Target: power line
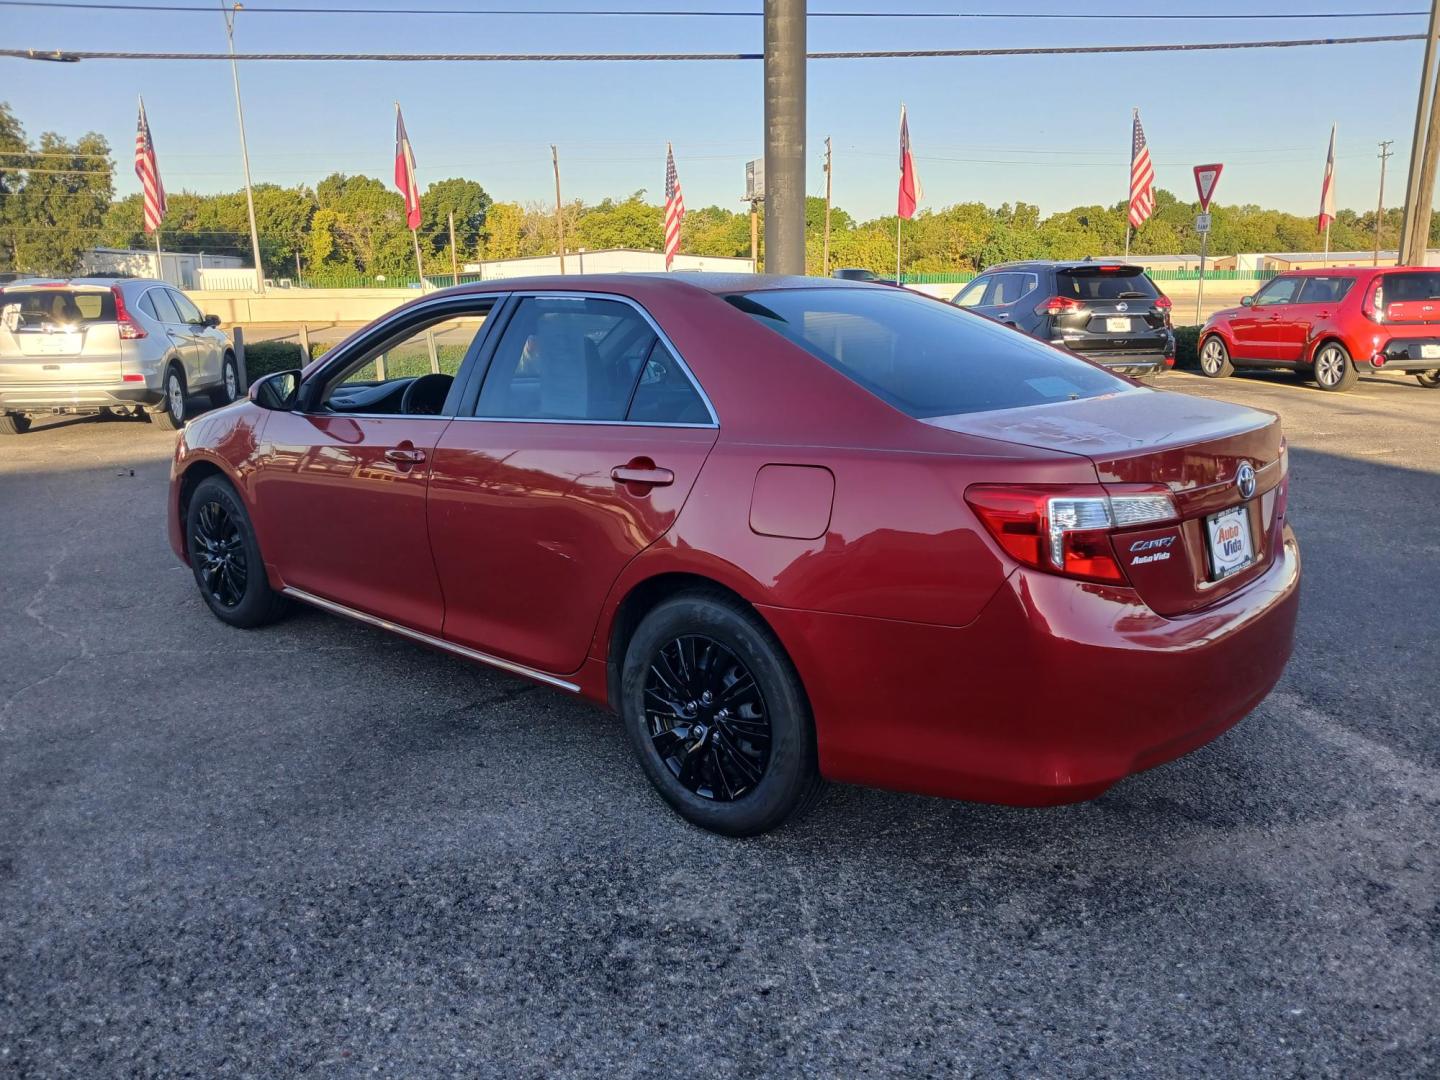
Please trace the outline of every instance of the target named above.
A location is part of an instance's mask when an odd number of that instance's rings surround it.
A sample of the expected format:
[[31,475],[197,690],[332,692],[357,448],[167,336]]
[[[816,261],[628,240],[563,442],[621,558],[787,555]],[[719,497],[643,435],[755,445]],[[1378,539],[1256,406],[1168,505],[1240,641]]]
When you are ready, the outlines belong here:
[[[234,53],[160,52],[0,49],[0,57],[71,62],[83,60],[222,61],[395,62],[700,62],[762,60],[763,53],[402,53]],[[806,57],[811,60],[978,58],[987,57],[1171,53],[1374,44],[1425,40],[1425,34],[1406,34],[1230,42],[916,50],[864,50],[809,52]]]
[[[246,6],[245,14],[324,15],[388,15],[577,17],[700,18],[762,19],[763,11],[604,8],[600,9],[568,8],[527,9],[500,7],[371,8],[365,7]],[[828,19],[904,19],[1048,21],[1111,20],[1122,16],[1116,13],[1045,12],[1035,13],[995,12],[856,11],[810,11],[809,18]],[[1370,12],[1317,12],[1145,14],[1146,20],[1191,21],[1386,18],[1425,16],[1429,11],[1421,10]],[[10,7],[204,14],[214,16],[215,7],[195,4],[144,4],[113,2],[77,2],[73,0],[0,0],[0,7]]]

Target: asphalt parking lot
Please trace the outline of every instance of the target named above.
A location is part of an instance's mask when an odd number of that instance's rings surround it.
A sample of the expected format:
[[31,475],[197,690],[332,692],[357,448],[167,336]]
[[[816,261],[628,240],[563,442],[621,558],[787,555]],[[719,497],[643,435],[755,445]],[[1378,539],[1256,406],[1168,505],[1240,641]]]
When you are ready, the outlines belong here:
[[1216,381],[1175,373],[1165,387],[1279,410],[1292,444],[1292,512],[1306,566],[1297,652],[1280,687],[1251,717],[1211,746],[1075,807],[1022,811],[838,787],[802,822],[760,840],[730,841],[684,825],[650,792],[613,718],[560,695],[309,609],[266,631],[233,631],[210,617],[163,538],[165,479],[174,437],[140,422],[59,419],[0,446],[0,1074],[89,1077],[128,1075],[647,1076],[1437,1076],[1440,1057],[1440,394],[1399,379],[1365,379],[1353,394],[1327,395],[1284,374]]

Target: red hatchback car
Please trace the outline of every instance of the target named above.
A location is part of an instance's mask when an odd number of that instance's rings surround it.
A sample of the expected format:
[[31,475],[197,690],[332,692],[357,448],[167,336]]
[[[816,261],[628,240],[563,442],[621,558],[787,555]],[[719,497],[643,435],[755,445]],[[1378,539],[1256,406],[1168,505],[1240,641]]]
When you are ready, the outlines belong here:
[[671,807],[703,827],[741,836],[774,827],[811,799],[822,777],[965,799],[1032,805],[1077,801],[1211,740],[1250,711],[1273,687],[1291,653],[1301,562],[1286,516],[1288,461],[1277,417],[1256,410],[1144,388],[981,317],[905,290],[825,279],[687,275],[514,280],[437,293],[398,309],[306,368],[258,379],[247,400],[191,421],[176,448],[169,503],[170,539],[215,615],[240,628],[273,620],[291,597],[604,704],[621,715],[645,772]]
[[1288,272],[1276,277],[1238,307],[1217,312],[1206,322],[1197,343],[1202,373],[1213,378],[1227,377],[1238,367],[1289,368],[1309,374],[1322,390],[1341,391],[1352,389],[1362,372],[1398,371],[1414,375],[1423,387],[1440,387],[1440,269],[1349,267]]

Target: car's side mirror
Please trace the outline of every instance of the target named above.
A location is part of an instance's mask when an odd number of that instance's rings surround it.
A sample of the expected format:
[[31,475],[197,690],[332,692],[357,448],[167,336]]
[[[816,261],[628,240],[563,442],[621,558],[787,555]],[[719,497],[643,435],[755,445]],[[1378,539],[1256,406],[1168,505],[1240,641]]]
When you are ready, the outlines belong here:
[[254,381],[249,388],[248,395],[250,401],[262,408],[277,411],[288,411],[294,408],[301,381],[301,371],[296,369],[268,374]]
[[1250,307],[1254,305],[1255,300],[1254,296],[1243,296],[1240,302],[1243,307]]
[[221,320],[219,316],[214,314],[208,314],[203,316],[202,323],[209,328],[217,328],[221,325]]

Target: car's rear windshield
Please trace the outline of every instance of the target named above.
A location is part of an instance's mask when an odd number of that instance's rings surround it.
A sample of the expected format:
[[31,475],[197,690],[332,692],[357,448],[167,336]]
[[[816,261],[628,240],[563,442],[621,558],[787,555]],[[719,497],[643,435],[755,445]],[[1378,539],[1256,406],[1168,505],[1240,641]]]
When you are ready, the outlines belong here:
[[1131,385],[1108,373],[984,317],[900,288],[804,288],[727,295],[728,302],[903,412],[919,418],[1012,408],[1092,397],[1129,389]]
[[1133,267],[1117,269],[1083,267],[1056,271],[1056,286],[1058,295],[1082,301],[1097,300],[1112,300],[1136,298],[1150,299],[1158,295],[1155,286],[1143,272]]
[[114,295],[108,290],[86,290],[51,289],[7,290],[0,291],[0,324],[11,330],[37,330],[49,326],[73,326],[101,322],[113,322],[116,318]]
[[1440,271],[1407,271],[1385,274],[1382,279],[1385,301],[1387,305],[1391,303],[1440,299]]

